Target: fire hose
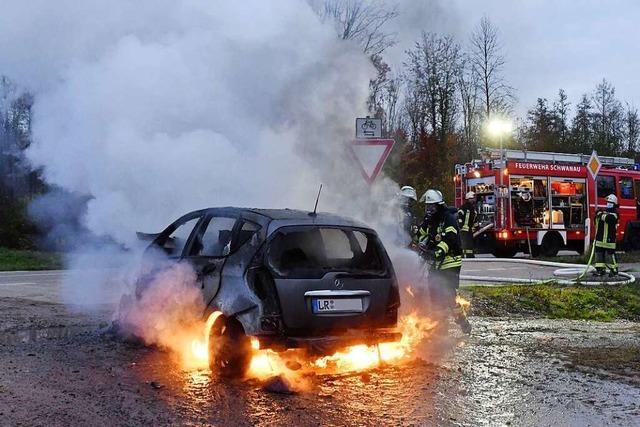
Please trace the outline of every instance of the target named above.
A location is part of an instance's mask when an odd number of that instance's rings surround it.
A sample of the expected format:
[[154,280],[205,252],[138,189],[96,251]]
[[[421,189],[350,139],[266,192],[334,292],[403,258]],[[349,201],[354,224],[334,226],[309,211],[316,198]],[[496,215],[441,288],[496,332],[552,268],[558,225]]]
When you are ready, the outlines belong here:
[[595,280],[591,278],[583,280],[584,276],[589,272],[596,270],[590,265],[592,258],[591,256],[588,265],[580,264],[575,264],[527,259],[482,258],[465,258],[463,263],[489,263],[494,262],[524,264],[552,267],[559,267],[554,272],[554,278],[546,279],[532,279],[501,277],[496,277],[465,275],[460,276],[460,280],[484,282],[503,283],[538,284],[551,283],[555,283],[563,285],[573,285],[577,284],[591,286],[597,286],[602,285],[615,286],[631,284],[635,282],[635,277],[629,273],[619,272],[618,275],[626,278],[622,280]]
[[[606,285],[613,286],[630,284],[635,282],[635,278],[633,275],[623,272],[617,274],[626,278],[622,280],[607,281],[603,280],[583,280],[586,274],[595,270],[591,265],[593,260],[595,247],[593,246],[587,265],[579,264],[564,263],[527,259],[482,258],[465,258],[463,262],[501,262],[527,264],[552,267],[559,267],[554,272],[554,276],[559,277],[566,277],[571,279],[560,279],[556,278],[541,280],[517,278],[501,278],[480,276],[464,275],[459,276],[461,280],[478,281],[484,281],[504,283],[542,284],[551,282],[564,285],[573,285],[577,284],[594,286],[599,285]],[[488,230],[493,228],[493,224],[490,223],[474,232],[473,236],[476,237]],[[530,243],[528,241],[530,250],[531,250]]]

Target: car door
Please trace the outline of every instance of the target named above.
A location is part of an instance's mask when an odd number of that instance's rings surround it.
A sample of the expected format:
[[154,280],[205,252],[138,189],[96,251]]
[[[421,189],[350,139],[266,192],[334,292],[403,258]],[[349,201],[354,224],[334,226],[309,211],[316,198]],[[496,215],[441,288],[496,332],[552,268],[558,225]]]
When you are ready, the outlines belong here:
[[231,215],[209,215],[204,220],[189,243],[189,247],[185,258],[195,269],[203,295],[203,301],[208,305],[215,297],[220,287],[223,268],[227,258],[231,251],[237,236],[238,217]]
[[201,211],[196,211],[183,216],[170,225],[161,232],[157,236],[147,248],[143,255],[140,273],[136,282],[136,295],[140,296],[157,275],[174,264],[182,260],[186,249],[189,245],[204,218],[204,213]]
[[168,258],[176,261],[183,257],[185,250],[193,236],[194,230],[198,229],[197,225],[203,220],[204,216],[203,212],[197,211],[185,215],[177,220],[160,233],[157,236],[148,247],[145,255],[153,256],[154,251],[159,250],[163,252]]

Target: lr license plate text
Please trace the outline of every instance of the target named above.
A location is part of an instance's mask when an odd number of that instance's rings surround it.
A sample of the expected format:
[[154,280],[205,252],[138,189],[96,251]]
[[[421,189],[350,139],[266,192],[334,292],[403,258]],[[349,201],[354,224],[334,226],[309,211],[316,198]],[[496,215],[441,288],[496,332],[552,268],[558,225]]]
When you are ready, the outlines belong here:
[[362,312],[362,299],[344,299],[318,298],[313,300],[313,310],[315,313],[336,312]]

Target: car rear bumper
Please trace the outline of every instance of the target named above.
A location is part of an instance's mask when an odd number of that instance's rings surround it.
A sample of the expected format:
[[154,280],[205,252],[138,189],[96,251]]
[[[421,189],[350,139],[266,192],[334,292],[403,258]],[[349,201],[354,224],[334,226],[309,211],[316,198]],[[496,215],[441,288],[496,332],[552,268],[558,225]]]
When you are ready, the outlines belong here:
[[266,349],[283,350],[296,348],[299,349],[304,349],[314,354],[329,354],[349,346],[364,344],[371,345],[388,342],[394,342],[398,341],[402,338],[402,334],[396,330],[390,329],[378,330],[353,331],[340,335],[317,336],[301,337],[297,336],[293,337],[281,336],[257,336],[261,349]]

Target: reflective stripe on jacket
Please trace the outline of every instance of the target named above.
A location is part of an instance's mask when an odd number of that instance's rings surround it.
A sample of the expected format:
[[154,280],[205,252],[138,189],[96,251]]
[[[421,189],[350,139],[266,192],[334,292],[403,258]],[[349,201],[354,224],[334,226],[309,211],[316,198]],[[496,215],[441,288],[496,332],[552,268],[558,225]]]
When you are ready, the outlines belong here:
[[474,206],[468,203],[464,203],[458,211],[458,223],[461,231],[467,232],[472,229],[475,222],[476,216],[476,212]]
[[427,248],[444,253],[444,257],[441,263],[436,263],[435,268],[441,270],[457,267],[461,267],[462,261],[462,252],[456,216],[448,211],[445,211],[442,219],[438,225],[432,230],[424,220],[418,231],[418,238],[419,242],[423,242]]
[[595,222],[596,235],[595,236],[595,246],[601,248],[612,249],[616,249],[616,230],[618,222],[618,218],[617,214],[613,212],[600,211],[596,213]]

